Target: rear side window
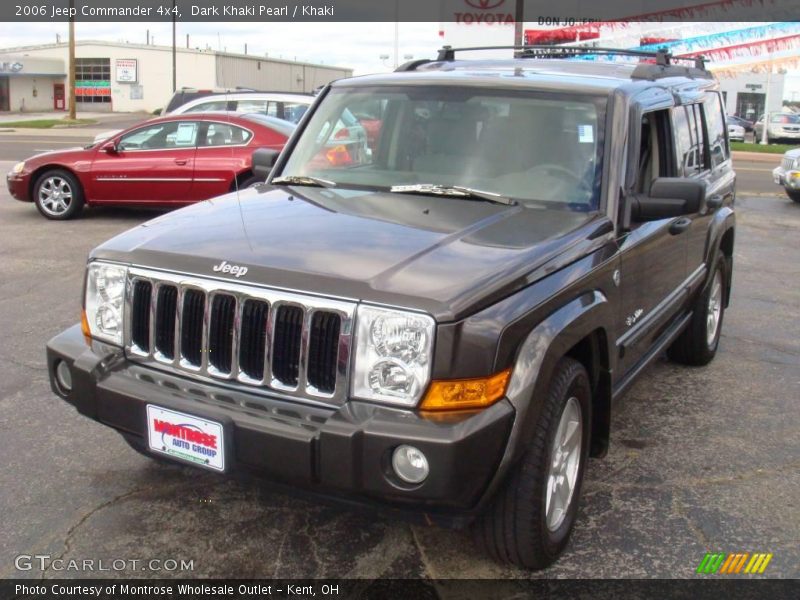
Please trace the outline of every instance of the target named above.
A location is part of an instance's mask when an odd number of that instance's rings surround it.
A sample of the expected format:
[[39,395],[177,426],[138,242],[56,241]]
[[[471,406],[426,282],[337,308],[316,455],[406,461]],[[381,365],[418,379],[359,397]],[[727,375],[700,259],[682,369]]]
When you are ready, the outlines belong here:
[[252,136],[250,132],[237,126],[218,123],[211,123],[206,130],[206,134],[201,140],[201,146],[226,146],[246,144]]
[[213,111],[222,111],[226,110],[227,106],[227,101],[221,100],[223,101],[211,101],[197,104],[197,105],[190,108],[185,111],[187,113],[199,113]]
[[703,121],[701,115],[700,104],[675,107],[673,111],[673,125],[675,134],[677,154],[679,162],[679,175],[690,176],[705,170],[705,149]]
[[297,124],[305,113],[309,105],[293,102],[283,102],[283,119],[291,122]]
[[236,112],[245,113],[252,113],[267,114],[268,101],[262,100],[247,99],[245,100],[238,100],[235,107]]
[[705,114],[708,136],[711,163],[711,167],[714,168],[729,158],[729,150],[725,133],[724,117],[718,93],[713,92],[709,92],[703,106]]

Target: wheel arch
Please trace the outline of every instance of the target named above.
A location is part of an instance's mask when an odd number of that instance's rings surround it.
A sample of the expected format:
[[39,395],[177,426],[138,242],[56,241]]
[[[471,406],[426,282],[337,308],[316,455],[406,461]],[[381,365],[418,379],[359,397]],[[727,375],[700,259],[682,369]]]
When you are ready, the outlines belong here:
[[233,192],[237,190],[237,189],[241,189],[242,184],[248,179],[254,176],[252,169],[248,167],[236,174],[232,181],[231,180],[230,191]]
[[513,375],[509,384],[508,396],[518,413],[521,440],[529,439],[537,420],[542,398],[547,392],[551,376],[560,360],[568,355],[582,363],[589,375],[593,395],[592,436],[592,456],[603,455],[608,446],[610,415],[611,387],[611,348],[606,326],[613,321],[613,311],[608,299],[601,291],[595,290],[584,294],[560,308],[535,327],[521,344],[516,357]]
[[562,357],[570,356],[583,364],[594,383],[592,393],[592,428],[590,442],[590,456],[603,456],[607,450],[609,441],[611,393],[611,350],[606,324],[613,323],[613,309],[606,296],[599,289],[584,293],[553,312],[531,330],[518,347],[513,364],[513,371],[506,395],[516,411],[516,416],[505,452],[494,478],[483,497],[478,508],[488,503],[503,481],[513,465],[525,454],[537,423],[552,375]]
[[709,228],[709,233],[706,256],[706,263],[709,275],[721,253],[725,258],[725,295],[724,304],[727,309],[730,303],[733,265],[733,254],[735,239],[735,214],[729,206],[716,212]]
[[37,168],[31,173],[28,192],[32,202],[35,202],[34,189],[39,178],[46,172],[52,170],[58,170],[67,172],[73,177],[74,177],[81,190],[84,200],[87,204],[89,203],[86,197],[86,189],[77,172],[73,169],[64,165],[55,163],[50,163]]

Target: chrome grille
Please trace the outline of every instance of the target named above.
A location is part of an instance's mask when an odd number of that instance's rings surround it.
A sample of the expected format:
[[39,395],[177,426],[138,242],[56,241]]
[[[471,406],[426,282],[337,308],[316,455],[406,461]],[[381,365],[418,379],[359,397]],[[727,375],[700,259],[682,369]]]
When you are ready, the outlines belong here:
[[793,170],[794,169],[795,159],[791,157],[783,157],[782,162],[782,166],[785,171]]
[[345,402],[355,303],[274,290],[228,282],[134,268],[130,270],[126,296],[125,345],[131,359],[191,374],[197,377],[229,381],[291,397],[304,397],[339,404]]

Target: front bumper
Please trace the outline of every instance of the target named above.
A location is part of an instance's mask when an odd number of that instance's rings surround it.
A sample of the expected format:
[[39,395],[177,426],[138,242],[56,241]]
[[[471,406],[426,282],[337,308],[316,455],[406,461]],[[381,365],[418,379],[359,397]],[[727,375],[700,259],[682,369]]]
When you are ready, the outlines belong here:
[[769,137],[776,140],[778,139],[795,140],[800,139],[800,131],[787,131],[780,129],[782,130],[769,130]]
[[[426,419],[416,412],[351,401],[340,407],[318,406],[297,403],[219,385],[212,385],[142,366],[126,360],[121,349],[93,341],[90,348],[77,325],[53,338],[47,345],[48,370],[53,391],[75,407],[82,414],[115,429],[140,448],[147,450],[146,405],[151,404],[222,423],[232,440],[226,463],[226,472],[251,472],[275,481],[326,495],[370,504],[375,502],[410,511],[433,521],[454,524],[470,518],[495,475],[506,448],[515,412],[506,398],[484,410],[441,415]],[[391,453],[399,444],[410,443],[426,453],[431,473],[418,487],[400,483],[391,472]],[[58,385],[54,372],[59,361],[65,361],[72,372],[72,389],[67,393]]]
[[795,190],[800,189],[800,171],[796,170],[792,170],[786,171],[781,165],[772,171],[773,179],[774,183],[790,190]]
[[6,179],[7,189],[12,197],[18,200],[27,202],[32,201],[28,193],[27,176],[13,173],[8,173]]

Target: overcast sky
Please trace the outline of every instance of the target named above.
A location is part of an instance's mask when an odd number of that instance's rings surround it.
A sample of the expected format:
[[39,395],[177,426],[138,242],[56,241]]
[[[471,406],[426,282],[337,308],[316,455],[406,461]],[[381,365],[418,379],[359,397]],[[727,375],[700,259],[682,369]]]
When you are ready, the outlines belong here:
[[[179,23],[177,29],[178,45],[184,47],[189,33],[191,47],[219,49],[231,52],[244,52],[244,44],[248,44],[248,53],[279,57],[353,68],[357,74],[385,71],[393,66],[395,23],[251,23]],[[137,43],[146,44],[148,28],[155,44],[172,45],[171,23],[77,23],[76,25],[76,38]],[[1,22],[0,27],[0,47],[5,48],[17,46],[56,42],[57,33],[63,42],[67,40],[68,28],[67,23],[15,23]],[[438,36],[438,23],[399,23],[399,61],[404,63],[406,54],[416,58],[433,57],[441,42]],[[381,55],[390,55],[389,59],[380,60]]]

